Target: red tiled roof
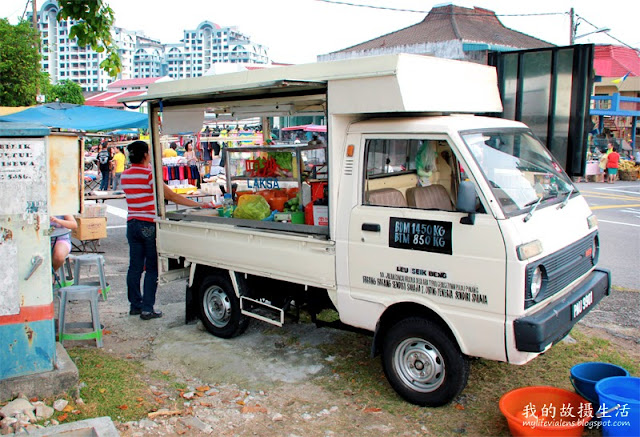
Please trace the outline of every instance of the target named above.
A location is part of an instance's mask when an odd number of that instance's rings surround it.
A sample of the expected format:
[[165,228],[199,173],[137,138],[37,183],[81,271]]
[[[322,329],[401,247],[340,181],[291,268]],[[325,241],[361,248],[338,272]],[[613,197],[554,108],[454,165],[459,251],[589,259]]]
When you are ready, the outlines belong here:
[[614,77],[619,78],[630,72],[629,76],[640,76],[640,54],[636,51],[630,48],[620,46],[608,45],[596,45],[594,53],[594,68],[597,76],[608,77]]
[[85,105],[99,107],[121,107],[124,105],[117,100],[126,97],[133,97],[142,95],[146,94],[146,91],[130,91],[112,92],[106,91],[108,92],[102,92],[86,98],[85,101]]
[[147,86],[158,81],[162,77],[148,77],[146,78],[141,78],[121,79],[111,83],[106,88],[123,88],[135,86]]
[[485,43],[522,49],[546,47],[553,47],[553,44],[544,41],[505,27],[500,21],[493,11],[476,7],[471,9],[453,5],[447,5],[433,8],[422,22],[333,53],[366,50],[387,47],[456,40],[467,42]]

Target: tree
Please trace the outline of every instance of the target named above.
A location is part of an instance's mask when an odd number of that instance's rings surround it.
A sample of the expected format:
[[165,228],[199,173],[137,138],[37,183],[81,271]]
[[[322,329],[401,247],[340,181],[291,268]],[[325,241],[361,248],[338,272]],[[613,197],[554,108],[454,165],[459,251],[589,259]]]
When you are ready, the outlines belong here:
[[95,0],[88,2],[84,0],[58,0],[59,10],[57,17],[58,21],[71,18],[79,21],[70,28],[69,39],[76,37],[78,46],[82,47],[88,45],[99,54],[106,51],[107,57],[99,65],[112,77],[116,77],[121,70],[122,66],[117,47],[114,43],[111,34],[111,28],[115,19],[114,11],[102,0]]
[[65,80],[55,85],[51,85],[49,91],[42,94],[45,94],[46,102],[50,102],[58,100],[59,102],[79,104],[84,104],[84,98],[82,92],[82,88],[76,83],[69,80]]
[[7,19],[0,19],[0,106],[27,106],[35,104],[37,85],[41,81],[42,75],[40,71],[40,55],[38,47],[38,32],[32,28],[28,22],[22,22],[16,25],[11,25]]

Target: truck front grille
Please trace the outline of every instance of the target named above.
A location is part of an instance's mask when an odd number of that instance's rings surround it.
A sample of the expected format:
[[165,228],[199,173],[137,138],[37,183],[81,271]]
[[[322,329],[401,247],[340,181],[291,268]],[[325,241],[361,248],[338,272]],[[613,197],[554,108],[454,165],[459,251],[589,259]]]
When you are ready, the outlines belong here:
[[[590,252],[593,247],[594,238],[597,238],[597,232],[595,232],[556,252],[529,264],[526,269],[525,288],[525,309],[526,309],[554,295],[565,288],[571,283],[586,273],[594,266],[598,256],[592,257]],[[534,300],[531,295],[531,282],[533,274],[540,265],[544,272],[542,289],[537,297]]]

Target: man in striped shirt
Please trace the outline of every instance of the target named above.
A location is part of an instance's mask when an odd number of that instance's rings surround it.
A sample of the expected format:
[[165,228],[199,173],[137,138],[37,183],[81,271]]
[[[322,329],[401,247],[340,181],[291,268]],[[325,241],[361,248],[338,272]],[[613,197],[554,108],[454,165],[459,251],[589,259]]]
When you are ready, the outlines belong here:
[[[151,157],[147,143],[143,141],[135,141],[128,146],[129,156],[131,167],[123,172],[121,180],[122,188],[125,193],[128,208],[127,229],[127,238],[130,250],[130,262],[127,277],[128,297],[130,304],[130,315],[140,315],[140,319],[147,320],[162,317],[162,312],[154,309],[157,287],[158,272],[156,242],[156,226],[154,222],[156,218],[152,171],[150,165]],[[203,204],[193,201],[174,192],[165,184],[163,184],[164,198],[178,204],[194,207],[211,207],[211,204]],[[140,288],[140,281],[144,270],[145,274],[142,294]]]

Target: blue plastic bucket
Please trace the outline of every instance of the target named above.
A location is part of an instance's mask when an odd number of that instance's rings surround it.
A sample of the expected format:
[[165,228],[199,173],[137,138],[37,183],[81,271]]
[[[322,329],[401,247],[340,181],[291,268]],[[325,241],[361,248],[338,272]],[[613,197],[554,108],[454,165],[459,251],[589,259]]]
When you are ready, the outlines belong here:
[[570,373],[570,380],[577,394],[585,398],[595,406],[598,401],[598,396],[595,390],[596,383],[605,378],[623,376],[629,376],[629,372],[625,369],[619,366],[613,364],[602,362],[587,362],[572,366]]
[[602,431],[604,436],[640,436],[640,378],[628,376],[624,377],[612,377],[603,379],[596,384],[595,388],[599,398],[599,414],[602,424]]

